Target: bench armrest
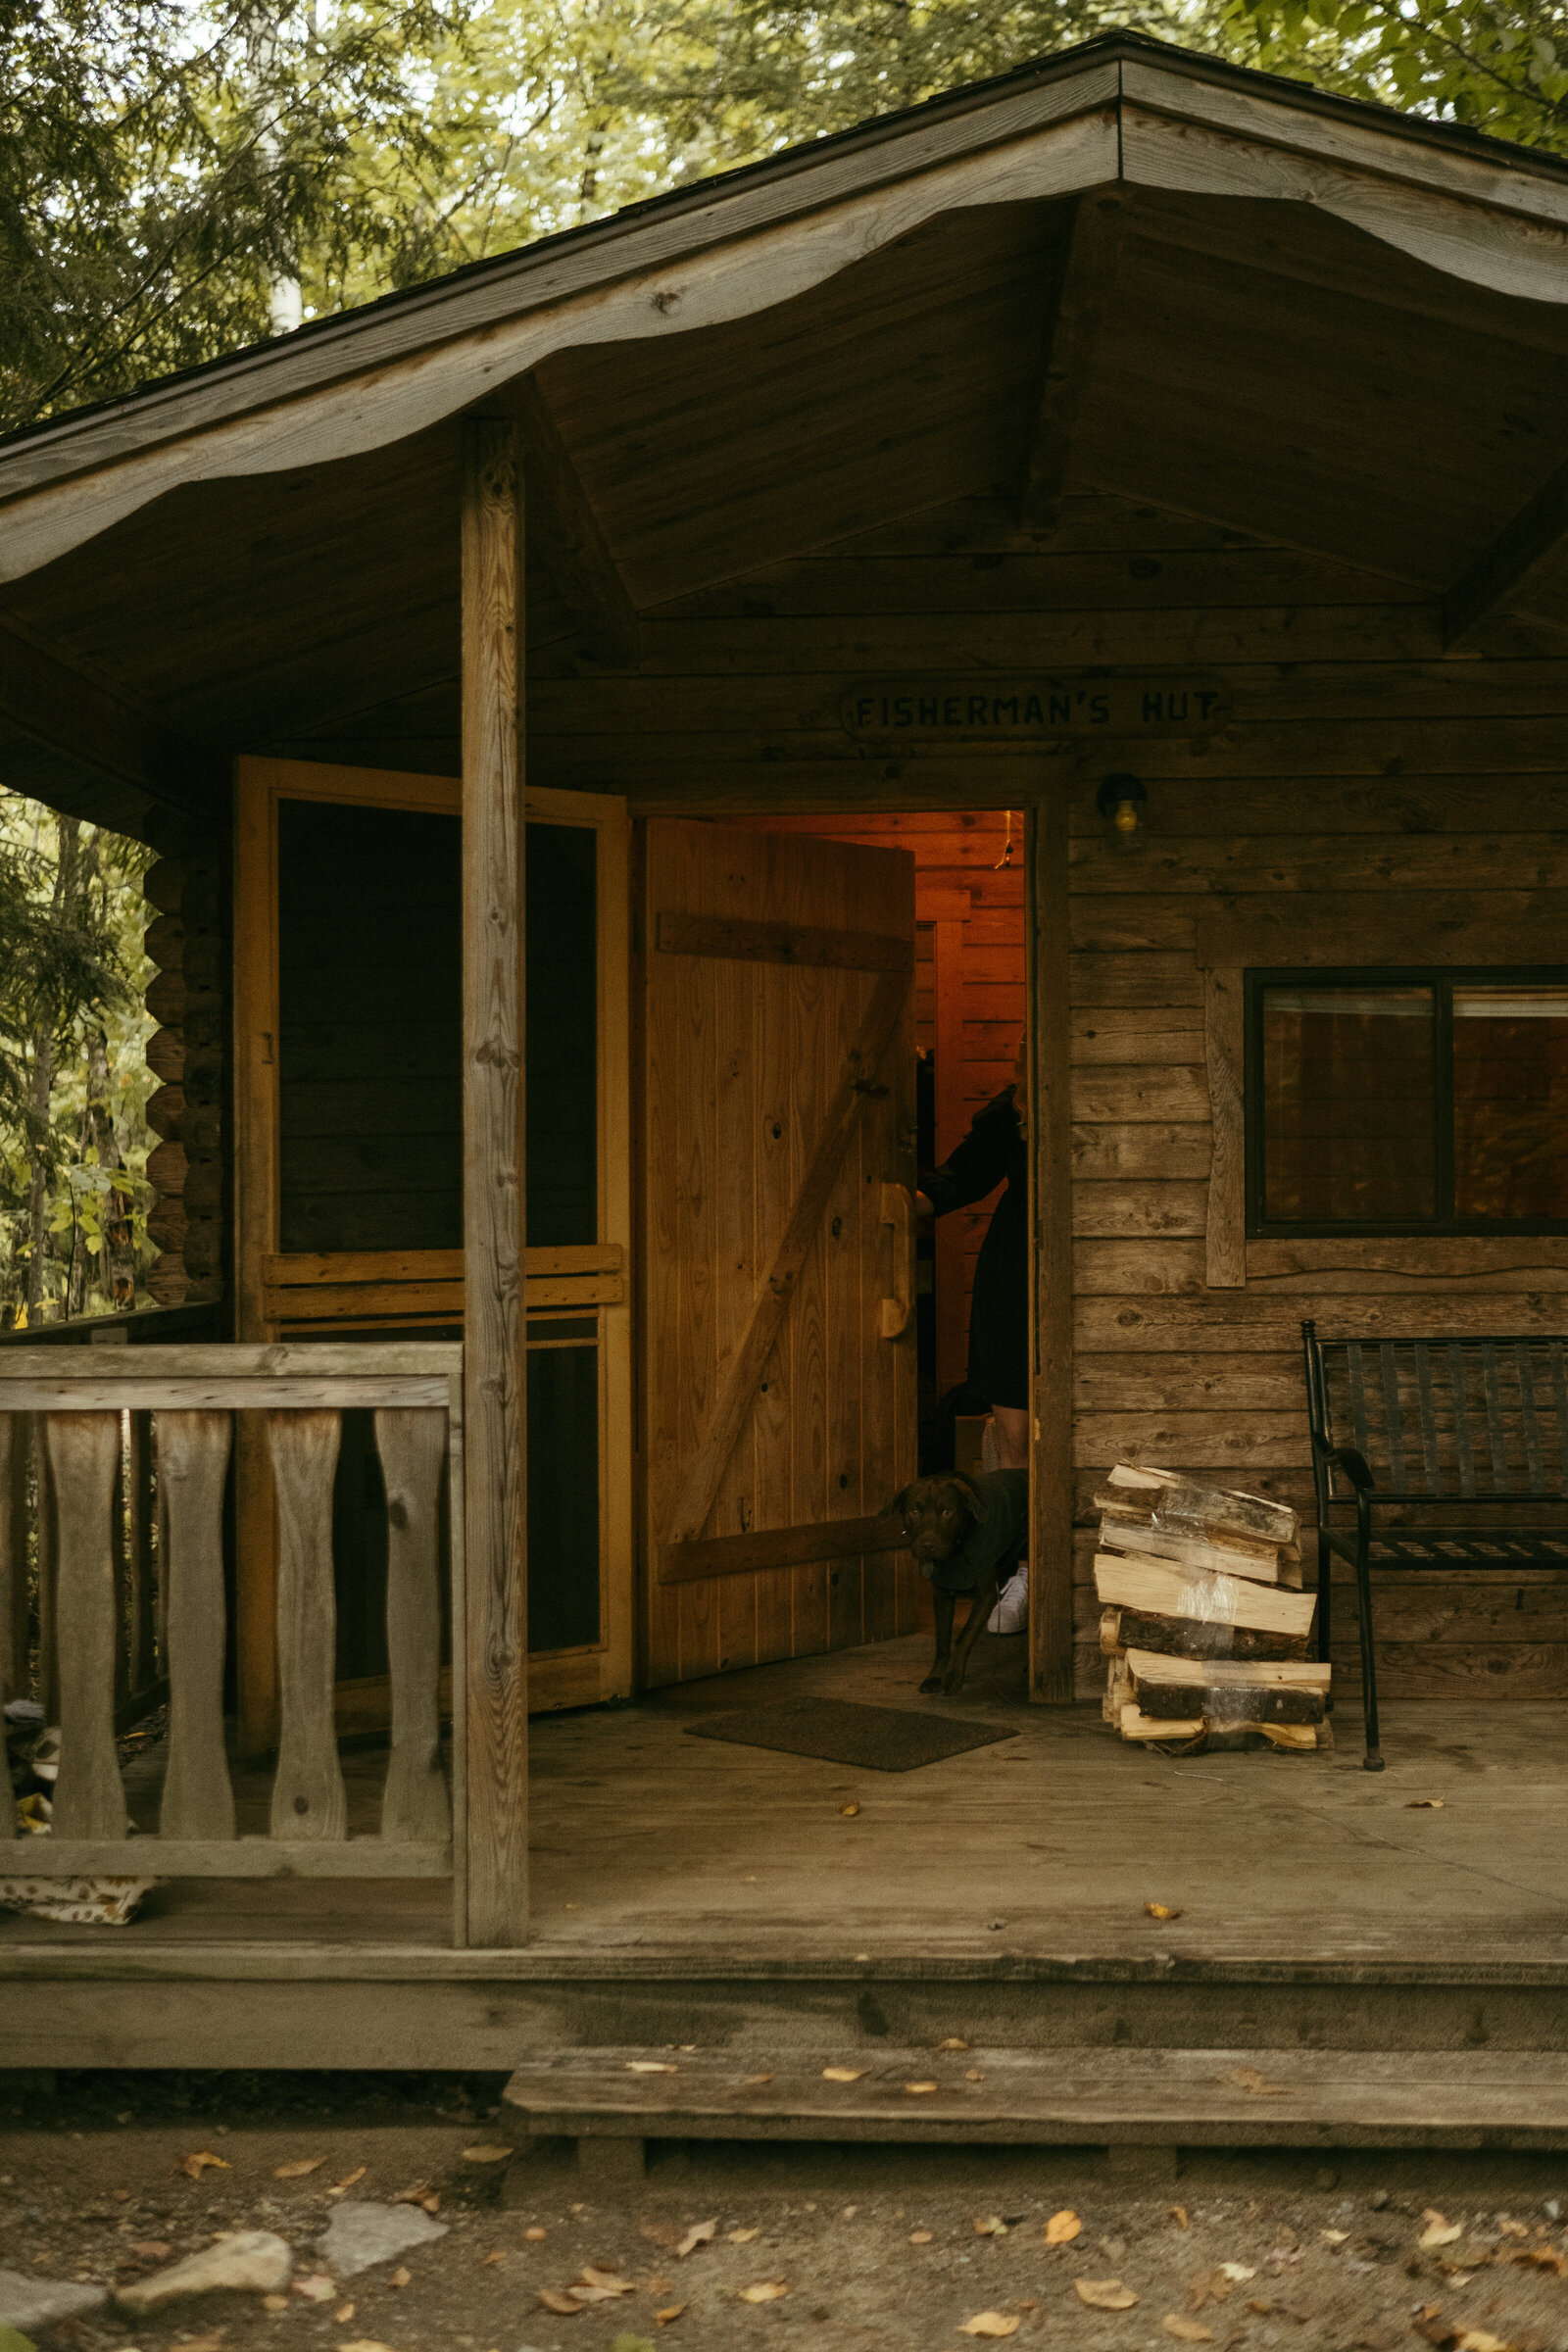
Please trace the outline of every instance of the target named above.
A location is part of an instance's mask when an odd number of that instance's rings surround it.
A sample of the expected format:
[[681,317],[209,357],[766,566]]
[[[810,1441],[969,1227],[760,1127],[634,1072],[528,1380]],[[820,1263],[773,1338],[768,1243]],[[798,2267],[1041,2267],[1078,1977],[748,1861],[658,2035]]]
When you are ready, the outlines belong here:
[[1334,1446],[1320,1434],[1312,1432],[1313,1453],[1326,1468],[1342,1470],[1359,1498],[1372,1495],[1375,1488],[1375,1481],[1364,1456],[1354,1448]]

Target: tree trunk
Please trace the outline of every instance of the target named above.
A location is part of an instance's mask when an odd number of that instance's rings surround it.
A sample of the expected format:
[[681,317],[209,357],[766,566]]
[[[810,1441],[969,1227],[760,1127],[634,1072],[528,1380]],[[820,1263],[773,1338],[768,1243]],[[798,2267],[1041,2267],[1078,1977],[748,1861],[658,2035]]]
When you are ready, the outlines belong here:
[[[123,1162],[113,1113],[107,1034],[101,1025],[93,1025],[87,1031],[88,1113],[101,1166],[112,1173],[121,1172]],[[129,1311],[134,1306],[135,1281],[134,1249],[126,1196],[116,1190],[106,1202],[103,1283],[116,1311]]]

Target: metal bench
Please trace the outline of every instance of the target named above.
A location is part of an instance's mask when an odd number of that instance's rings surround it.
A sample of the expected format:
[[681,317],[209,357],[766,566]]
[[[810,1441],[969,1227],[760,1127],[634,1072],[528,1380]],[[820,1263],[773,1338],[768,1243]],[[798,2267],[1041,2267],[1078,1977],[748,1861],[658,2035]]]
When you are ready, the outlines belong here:
[[[1317,1514],[1319,1656],[1330,1657],[1331,1559],[1337,1553],[1356,1569],[1367,1770],[1381,1770],[1371,1570],[1477,1568],[1506,1574],[1524,1568],[1568,1567],[1568,1373],[1562,1337],[1395,1338],[1378,1341],[1320,1339],[1311,1320],[1302,1323]],[[1512,1525],[1498,1505],[1558,1505],[1563,1525]],[[1490,1505],[1485,1523],[1448,1519]],[[1390,1526],[1381,1514],[1396,1508],[1401,1524]]]

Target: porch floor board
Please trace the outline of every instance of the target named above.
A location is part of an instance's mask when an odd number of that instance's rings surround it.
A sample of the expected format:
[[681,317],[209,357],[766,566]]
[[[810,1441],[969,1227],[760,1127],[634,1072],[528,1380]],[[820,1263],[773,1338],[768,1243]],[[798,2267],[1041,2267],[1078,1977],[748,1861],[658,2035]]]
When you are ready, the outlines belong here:
[[[1395,1702],[1386,1707],[1385,1774],[1362,1773],[1356,1711],[1340,1705],[1334,1753],[1160,1757],[1115,1740],[1093,1707],[1030,1708],[1022,1691],[1022,1642],[982,1642],[968,1691],[953,1699],[917,1695],[928,1652],[923,1637],[692,1684],[617,1708],[535,1719],[532,1729],[533,1939],[523,1954],[452,1951],[446,1882],[183,1882],[156,1888],[130,1927],[108,1931],[0,1914],[0,1966],[91,1950],[95,1976],[208,1952],[215,1975],[241,1955],[352,1975],[409,1963],[421,1977],[629,1976],[746,1966],[767,1973],[863,1964],[1002,1974],[1043,1962],[1131,1971],[1396,1971],[1454,1983],[1568,1977],[1568,1760],[1561,1704]],[[1002,1721],[1020,1736],[906,1774],[886,1774],[684,1736],[700,1716],[808,1693]],[[353,1829],[374,1830],[380,1756],[346,1754]],[[239,1787],[242,1827],[265,1826],[265,1773]],[[142,1766],[136,1810],[151,1807],[157,1772]],[[1155,1921],[1151,1901],[1180,1915]]]

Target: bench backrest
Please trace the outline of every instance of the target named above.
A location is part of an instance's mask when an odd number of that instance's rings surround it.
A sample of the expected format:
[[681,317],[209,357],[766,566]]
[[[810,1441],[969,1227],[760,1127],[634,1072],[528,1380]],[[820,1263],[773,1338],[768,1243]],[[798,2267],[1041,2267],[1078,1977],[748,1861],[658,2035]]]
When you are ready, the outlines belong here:
[[[1355,1448],[1367,1460],[1382,1497],[1406,1500],[1568,1499],[1568,1368],[1563,1338],[1509,1337],[1358,1340],[1319,1339],[1311,1321],[1302,1324],[1310,1422],[1313,1432],[1335,1446]],[[1313,1459],[1319,1501],[1348,1499],[1354,1492],[1341,1474]]]

